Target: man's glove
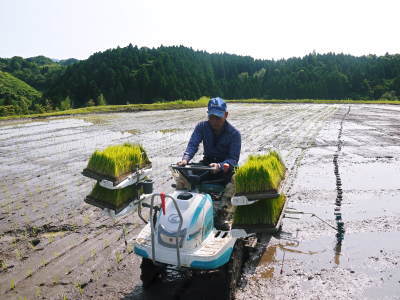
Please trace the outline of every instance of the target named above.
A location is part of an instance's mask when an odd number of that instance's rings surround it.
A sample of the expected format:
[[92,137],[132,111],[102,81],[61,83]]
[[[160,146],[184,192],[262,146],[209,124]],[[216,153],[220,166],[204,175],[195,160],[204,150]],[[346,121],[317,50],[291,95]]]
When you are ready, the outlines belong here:
[[220,170],[220,165],[217,163],[212,163],[208,166],[211,167],[213,169],[212,172],[213,174],[214,172],[214,174],[219,172]]
[[187,165],[188,161],[187,163],[187,160],[182,160],[177,163],[178,166],[182,166],[182,167]]

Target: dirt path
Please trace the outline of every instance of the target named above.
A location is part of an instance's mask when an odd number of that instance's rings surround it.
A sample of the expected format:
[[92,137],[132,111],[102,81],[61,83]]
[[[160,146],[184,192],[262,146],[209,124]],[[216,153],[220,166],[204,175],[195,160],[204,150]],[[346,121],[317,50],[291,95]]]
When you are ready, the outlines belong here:
[[[241,162],[250,154],[277,148],[290,171],[285,187],[291,207],[301,212],[312,212],[336,228],[343,221],[345,231],[342,242],[339,246],[335,230],[310,215],[287,215],[301,219],[285,219],[282,237],[267,238],[261,248],[265,253],[247,264],[240,289],[237,294],[238,299],[343,297],[361,298],[388,295],[391,299],[400,293],[399,272],[396,268],[400,253],[400,246],[392,241],[399,237],[400,215],[398,174],[400,157],[399,108],[391,106],[353,105],[347,115],[349,105],[271,105],[238,104],[230,106],[229,121],[243,133]],[[155,292],[143,292],[139,278],[139,258],[132,254],[130,245],[126,250],[122,235],[122,227],[126,227],[128,239],[132,240],[143,226],[137,217],[127,216],[115,223],[96,209],[82,202],[95,183],[80,174],[92,152],[107,145],[125,142],[141,142],[153,161],[153,175],[156,191],[171,191],[172,179],[168,171],[168,165],[179,160],[195,124],[204,118],[206,110],[202,108],[190,110],[109,114],[72,118],[61,118],[35,122],[0,122],[0,258],[1,262],[0,299],[64,299],[157,299],[163,294],[163,299],[187,298],[204,293],[204,284],[210,287],[210,282],[198,280],[188,288],[188,282],[179,279],[166,282]],[[334,171],[334,156],[336,152],[342,187],[341,219],[337,221],[337,178]],[[341,149],[338,153],[338,134],[342,125]],[[200,298],[212,299],[217,294],[209,292]]]

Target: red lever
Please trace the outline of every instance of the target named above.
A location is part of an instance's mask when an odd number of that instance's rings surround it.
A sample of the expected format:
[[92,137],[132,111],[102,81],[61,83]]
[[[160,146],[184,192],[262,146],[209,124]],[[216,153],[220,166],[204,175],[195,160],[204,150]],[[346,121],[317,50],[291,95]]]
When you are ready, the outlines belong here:
[[228,163],[224,163],[223,165],[223,169],[224,173],[227,173],[229,171],[229,167],[230,167]]
[[164,216],[165,214],[165,201],[166,197],[165,193],[160,193],[161,201],[161,206],[163,213]]

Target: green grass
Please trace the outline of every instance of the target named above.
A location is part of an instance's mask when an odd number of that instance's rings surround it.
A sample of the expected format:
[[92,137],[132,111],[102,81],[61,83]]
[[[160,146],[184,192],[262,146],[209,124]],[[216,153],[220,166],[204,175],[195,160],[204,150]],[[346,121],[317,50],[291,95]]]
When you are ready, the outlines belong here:
[[[260,193],[273,190],[277,191],[281,182],[285,175],[286,169],[278,153],[273,151],[263,155],[251,155],[244,164],[235,171],[234,180],[236,192],[238,194]],[[283,205],[285,201],[285,196],[281,194],[278,198],[261,200],[251,205],[237,207],[234,214],[234,224],[239,224],[254,225],[258,224],[275,225],[278,220]]]
[[179,100],[168,102],[158,102],[150,104],[140,104],[118,105],[93,106],[89,107],[73,109],[61,111],[57,111],[39,114],[19,115],[15,115],[0,117],[0,120],[14,119],[19,118],[42,118],[56,116],[76,115],[87,114],[99,113],[122,112],[136,112],[141,111],[162,110],[183,109],[194,108],[207,107],[208,102],[210,98],[208,97],[202,97],[197,100]]
[[96,150],[92,155],[88,163],[87,169],[88,169],[100,174],[117,178],[118,177],[136,170],[137,167],[141,168],[150,163],[146,153],[142,146],[137,144],[130,144],[126,143],[122,145],[109,146],[105,150],[101,151]]
[[246,162],[235,171],[234,179],[236,194],[264,192],[274,190],[278,190],[280,183],[285,175],[285,167],[278,153],[274,151],[264,155],[250,155]]
[[[121,189],[112,190],[101,187],[98,182],[94,187],[89,196],[97,200],[101,203],[108,203],[116,208],[120,208],[131,200],[136,197],[137,189],[136,187],[132,185],[125,188]],[[143,192],[139,189],[139,195]]]
[[344,100],[312,99],[285,99],[287,100],[281,99],[257,99],[253,98],[251,99],[238,99],[226,100],[226,102],[233,103],[303,103],[326,104],[393,104],[400,105],[400,100],[352,100],[348,99]]
[[[179,100],[168,102],[158,102],[150,104],[140,104],[118,105],[114,105],[96,106],[65,110],[38,114],[14,115],[0,117],[0,120],[16,119],[23,118],[43,118],[57,116],[79,115],[100,113],[123,112],[135,112],[142,111],[161,110],[184,109],[207,107],[209,97],[202,97],[197,100]],[[254,99],[225,100],[229,103],[303,103],[326,104],[400,104],[399,100],[394,101],[384,100],[330,100],[308,99],[294,99],[290,100],[272,99]]]
[[0,71],[0,99],[10,97],[13,99],[19,100],[17,96],[24,97],[31,102],[40,98],[42,94],[34,88],[25,82],[15,77],[9,73]]
[[285,195],[280,195],[279,197],[271,199],[260,200],[254,204],[243,206],[238,206],[235,211],[233,220],[233,224],[242,225],[260,225],[258,224],[275,226],[277,223],[284,204],[286,199]]
[[30,106],[39,100],[42,95],[41,93],[23,81],[15,77],[9,73],[0,71],[0,116],[12,115],[16,113],[28,113]]

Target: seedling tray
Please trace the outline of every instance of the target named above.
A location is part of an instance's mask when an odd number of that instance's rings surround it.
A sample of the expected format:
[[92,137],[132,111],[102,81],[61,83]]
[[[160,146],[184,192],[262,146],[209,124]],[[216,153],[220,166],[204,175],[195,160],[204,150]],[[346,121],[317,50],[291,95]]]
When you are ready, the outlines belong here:
[[247,197],[248,200],[255,200],[266,199],[270,199],[274,198],[279,197],[280,193],[276,190],[269,190],[269,191],[253,193],[239,193],[234,195],[237,196],[243,196]]
[[115,211],[115,214],[117,214],[126,208],[131,203],[136,200],[138,199],[134,198],[130,199],[129,200],[118,206],[114,205],[111,203],[104,201],[102,201],[93,197],[88,195],[85,199],[84,202],[86,202],[86,203],[97,207],[103,209],[105,208],[110,209]]
[[284,212],[286,208],[287,204],[287,198],[286,198],[279,217],[277,222],[275,225],[267,224],[233,224],[232,229],[244,229],[248,234],[251,233],[264,233],[273,234],[279,232],[281,228],[282,222],[282,220],[284,216]]
[[97,172],[90,169],[86,168],[82,171],[82,175],[83,175],[89,178],[94,179],[98,181],[105,180],[112,182],[113,186],[117,185],[133,174],[139,170],[146,169],[150,169],[152,166],[152,164],[148,164],[140,168],[133,171],[119,176],[120,177],[115,177],[98,173]]

